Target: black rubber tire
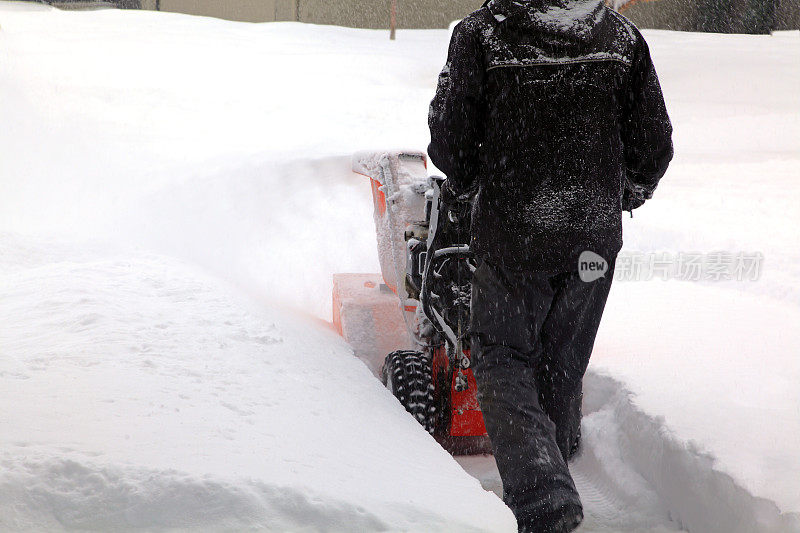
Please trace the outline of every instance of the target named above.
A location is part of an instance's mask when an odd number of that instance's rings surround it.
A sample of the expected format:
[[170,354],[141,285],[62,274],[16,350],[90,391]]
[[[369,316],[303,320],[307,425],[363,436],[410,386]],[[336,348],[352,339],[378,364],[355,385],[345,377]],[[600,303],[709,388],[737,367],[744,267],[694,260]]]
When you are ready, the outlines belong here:
[[430,355],[420,352],[404,350],[398,350],[387,355],[381,371],[382,381],[406,409],[429,433],[433,434],[436,416],[436,406],[434,402],[434,385],[432,379],[432,363]]

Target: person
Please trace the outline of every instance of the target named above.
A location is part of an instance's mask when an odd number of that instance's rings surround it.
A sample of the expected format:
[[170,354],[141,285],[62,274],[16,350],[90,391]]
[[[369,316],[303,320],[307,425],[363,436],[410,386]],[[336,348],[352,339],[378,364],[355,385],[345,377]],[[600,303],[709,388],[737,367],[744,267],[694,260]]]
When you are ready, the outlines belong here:
[[[671,125],[646,41],[632,23],[597,0],[490,0],[455,26],[429,115],[431,142],[428,149],[430,159],[447,177],[441,192],[443,204],[471,203],[471,245],[478,262],[473,276],[470,325],[473,365],[479,401],[503,484],[503,499],[516,516],[519,531],[555,532],[572,531],[583,519],[582,505],[567,465],[580,440],[582,383],[613,276],[616,256],[622,245],[622,216],[651,198],[672,157]],[[596,276],[582,275],[590,256]]]

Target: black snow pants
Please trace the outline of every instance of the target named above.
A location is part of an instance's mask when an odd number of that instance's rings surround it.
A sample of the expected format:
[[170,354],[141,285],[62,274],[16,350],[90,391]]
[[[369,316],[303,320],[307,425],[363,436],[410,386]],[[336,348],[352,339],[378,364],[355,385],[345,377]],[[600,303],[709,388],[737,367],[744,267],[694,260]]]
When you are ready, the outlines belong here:
[[520,531],[550,533],[572,531],[583,518],[582,506],[566,462],[579,434],[581,417],[582,383],[612,280],[615,258],[611,258],[606,276],[589,282],[581,281],[577,271],[552,273],[512,271],[481,259],[472,279],[471,321],[473,364],[479,400],[504,489],[504,500],[516,516]]

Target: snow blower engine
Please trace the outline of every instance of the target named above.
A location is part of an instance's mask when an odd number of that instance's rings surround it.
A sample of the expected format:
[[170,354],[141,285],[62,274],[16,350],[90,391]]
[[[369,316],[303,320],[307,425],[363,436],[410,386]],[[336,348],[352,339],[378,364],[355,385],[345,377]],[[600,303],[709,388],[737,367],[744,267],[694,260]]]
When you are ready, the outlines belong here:
[[445,206],[439,196],[444,177],[428,176],[425,154],[417,152],[367,152],[353,155],[352,171],[369,177],[371,183],[381,274],[334,274],[333,315],[336,328],[406,409],[451,453],[487,453],[491,451],[477,397],[475,380],[470,365],[469,323],[471,284],[475,261],[470,249],[470,206],[467,202]]

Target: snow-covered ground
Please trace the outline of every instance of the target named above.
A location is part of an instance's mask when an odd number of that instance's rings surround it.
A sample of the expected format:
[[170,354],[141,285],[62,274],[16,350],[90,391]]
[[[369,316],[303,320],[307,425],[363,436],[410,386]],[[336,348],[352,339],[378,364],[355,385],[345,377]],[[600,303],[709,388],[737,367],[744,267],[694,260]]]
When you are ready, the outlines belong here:
[[[392,43],[384,32],[280,23],[256,25],[169,14],[131,11],[63,12],[27,3],[0,2],[0,393],[0,529],[193,529],[514,531],[513,517],[496,496],[485,491],[420,429],[328,326],[332,272],[378,272],[369,187],[349,170],[349,157],[356,149],[427,146],[427,108],[447,46],[446,31],[401,31]],[[646,31],[675,127],[676,158],[654,200],[625,222],[626,251],[762,253],[764,258],[759,281],[615,281],[586,384],[585,449],[573,469],[589,513],[584,530],[800,531],[800,327],[800,257],[795,229],[800,225],[800,31],[770,36],[728,36]],[[490,456],[459,459],[489,489],[499,488]]]

